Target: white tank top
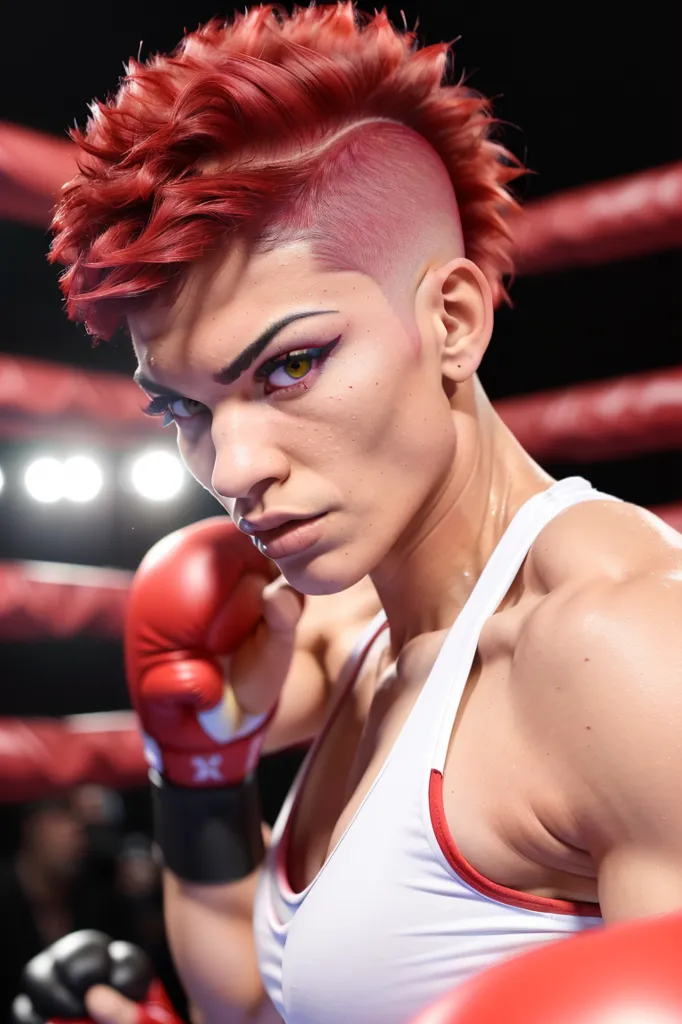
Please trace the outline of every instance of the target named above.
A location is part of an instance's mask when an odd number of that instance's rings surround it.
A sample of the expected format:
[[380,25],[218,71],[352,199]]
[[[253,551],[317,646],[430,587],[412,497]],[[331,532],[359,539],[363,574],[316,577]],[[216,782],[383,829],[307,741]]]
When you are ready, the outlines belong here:
[[[602,924],[598,905],[534,897],[487,880],[463,859],[446,824],[442,800],[443,770],[453,726],[484,623],[494,614],[515,578],[531,546],[547,523],[567,508],[585,501],[608,498],[580,478],[570,478],[531,498],[511,521],[445,640],[430,673],[380,772],[325,864],[303,892],[293,893],[286,875],[288,825],[311,764],[331,722],[313,745],[280,813],[256,893],[254,925],[259,967],[268,994],[286,1024],[403,1024],[437,998],[485,968],[528,949]],[[344,669],[346,680],[338,707],[350,691],[362,661],[386,625],[383,612],[369,625]]]

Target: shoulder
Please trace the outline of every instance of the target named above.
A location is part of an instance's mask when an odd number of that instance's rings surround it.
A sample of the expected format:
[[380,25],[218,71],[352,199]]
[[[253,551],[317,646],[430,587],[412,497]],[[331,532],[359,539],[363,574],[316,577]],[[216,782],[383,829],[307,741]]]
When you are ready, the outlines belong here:
[[682,703],[679,696],[682,673],[682,537],[645,510],[625,504],[595,502],[573,508],[548,527],[533,554],[533,568],[545,589],[526,621],[517,651],[525,714],[535,737],[547,746],[551,735],[551,756],[562,766],[565,774],[617,806],[621,797],[632,803],[635,791],[667,786],[664,779],[678,776],[667,769],[660,778],[656,768],[680,759],[679,737],[682,726]]
[[[598,500],[575,506],[560,515],[542,531],[529,556],[527,573],[540,597],[526,624],[525,635],[542,653],[555,674],[574,673],[600,656],[618,664],[624,655],[633,657],[632,645],[648,642],[659,650],[667,627],[682,644],[682,537],[647,510],[625,503]],[[584,668],[577,674],[582,678]]]
[[529,557],[529,567],[544,591],[549,592],[578,581],[603,580],[621,581],[656,570],[665,573],[678,570],[682,565],[682,536],[648,510],[629,503],[605,499],[580,503],[563,512],[544,528],[532,547]]
[[608,657],[610,664],[619,664],[625,656],[631,661],[635,648],[647,643],[647,655],[675,637],[682,645],[682,536],[647,511],[631,504],[603,501],[580,504],[561,514],[544,529],[529,554],[527,576],[538,598],[523,631],[523,641],[532,647],[525,653],[541,655],[543,670],[552,669],[552,677],[576,675],[579,682],[593,661]]

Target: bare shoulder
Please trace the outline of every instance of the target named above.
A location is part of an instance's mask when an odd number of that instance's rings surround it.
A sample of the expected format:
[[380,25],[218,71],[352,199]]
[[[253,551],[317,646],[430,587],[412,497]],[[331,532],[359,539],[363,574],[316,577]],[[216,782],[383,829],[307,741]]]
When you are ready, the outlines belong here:
[[580,503],[563,512],[544,528],[532,547],[529,557],[530,571],[545,591],[551,592],[560,587],[580,581],[611,579],[615,582],[655,571],[665,573],[678,571],[682,565],[682,536],[649,511],[636,505],[604,499]]
[[675,736],[680,726],[679,680],[682,669],[682,537],[648,512],[635,506],[611,502],[593,502],[567,510],[543,532],[532,554],[533,570],[543,587],[521,630],[515,655],[519,699],[523,702],[523,720],[537,741],[546,745],[551,734],[553,755],[566,754],[567,762],[597,779],[622,778],[622,765],[635,747],[653,757],[674,724]]
[[573,509],[552,525],[537,552],[538,578],[544,573],[544,594],[539,590],[521,629],[515,651],[511,696],[525,747],[533,751],[548,783],[552,808],[560,806],[559,831],[575,846],[589,851],[598,869],[600,903],[607,920],[644,912],[657,912],[679,906],[682,874],[682,820],[679,814],[679,781],[682,771],[680,680],[682,676],[682,538],[650,514],[633,506],[597,502]]
[[643,628],[652,615],[660,625],[668,617],[679,628],[682,608],[682,536],[645,509],[630,504],[605,500],[582,503],[562,513],[544,529],[532,547],[528,560],[527,576],[538,596],[522,633],[531,667],[539,659],[545,668],[549,659],[555,672],[572,664],[589,639],[591,644],[599,641],[607,651],[621,630]]

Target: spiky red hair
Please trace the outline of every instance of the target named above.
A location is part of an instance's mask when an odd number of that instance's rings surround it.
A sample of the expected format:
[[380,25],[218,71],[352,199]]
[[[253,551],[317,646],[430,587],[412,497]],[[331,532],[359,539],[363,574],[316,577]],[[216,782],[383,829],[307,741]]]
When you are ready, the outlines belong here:
[[[322,207],[335,207],[334,228],[313,237],[312,252],[323,249],[325,262],[347,270],[349,254],[358,252],[358,228],[353,223],[353,193],[362,161],[372,163],[373,189],[381,188],[424,158],[424,150],[437,154],[453,188],[459,212],[465,253],[484,271],[497,298],[503,293],[501,278],[512,271],[506,216],[515,204],[506,186],[522,172],[518,162],[490,135],[494,121],[487,100],[460,84],[447,84],[449,43],[418,48],[415,33],[394,28],[385,11],[365,16],[348,0],[337,4],[295,9],[291,16],[274,4],[259,6],[225,24],[215,20],[186,37],[171,56],[155,56],[144,64],[132,59],[117,94],[105,103],[94,102],[85,130],[73,130],[72,137],[82,150],[81,172],[66,186],[53,223],[55,234],[49,259],[67,266],[60,280],[70,318],[84,321],[91,334],[108,339],[131,307],[150,301],[163,288],[179,283],[188,266],[242,232],[269,246],[312,228]],[[362,269],[371,271],[389,252],[374,230],[364,241],[375,253]],[[375,126],[369,135],[347,130],[358,123]]]

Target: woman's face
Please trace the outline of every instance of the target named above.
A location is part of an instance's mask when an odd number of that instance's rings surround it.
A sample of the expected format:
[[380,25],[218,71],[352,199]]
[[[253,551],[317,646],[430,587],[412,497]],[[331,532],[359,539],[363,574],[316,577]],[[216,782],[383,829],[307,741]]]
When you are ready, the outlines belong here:
[[[157,305],[128,319],[139,364],[138,378],[152,398],[152,410],[176,419],[181,454],[194,477],[217,497],[233,518],[267,528],[274,520],[309,519],[297,531],[290,526],[259,534],[265,551],[292,585],[303,593],[336,593],[371,573],[390,555],[399,558],[419,539],[420,510],[432,506],[448,480],[456,443],[450,407],[443,385],[437,339],[413,324],[413,312],[397,312],[374,280],[359,273],[322,271],[302,245],[250,258],[243,249],[236,249],[220,265],[196,267],[171,305]],[[256,354],[243,351],[268,330],[271,340]],[[268,328],[287,317],[292,319],[275,333]]]

